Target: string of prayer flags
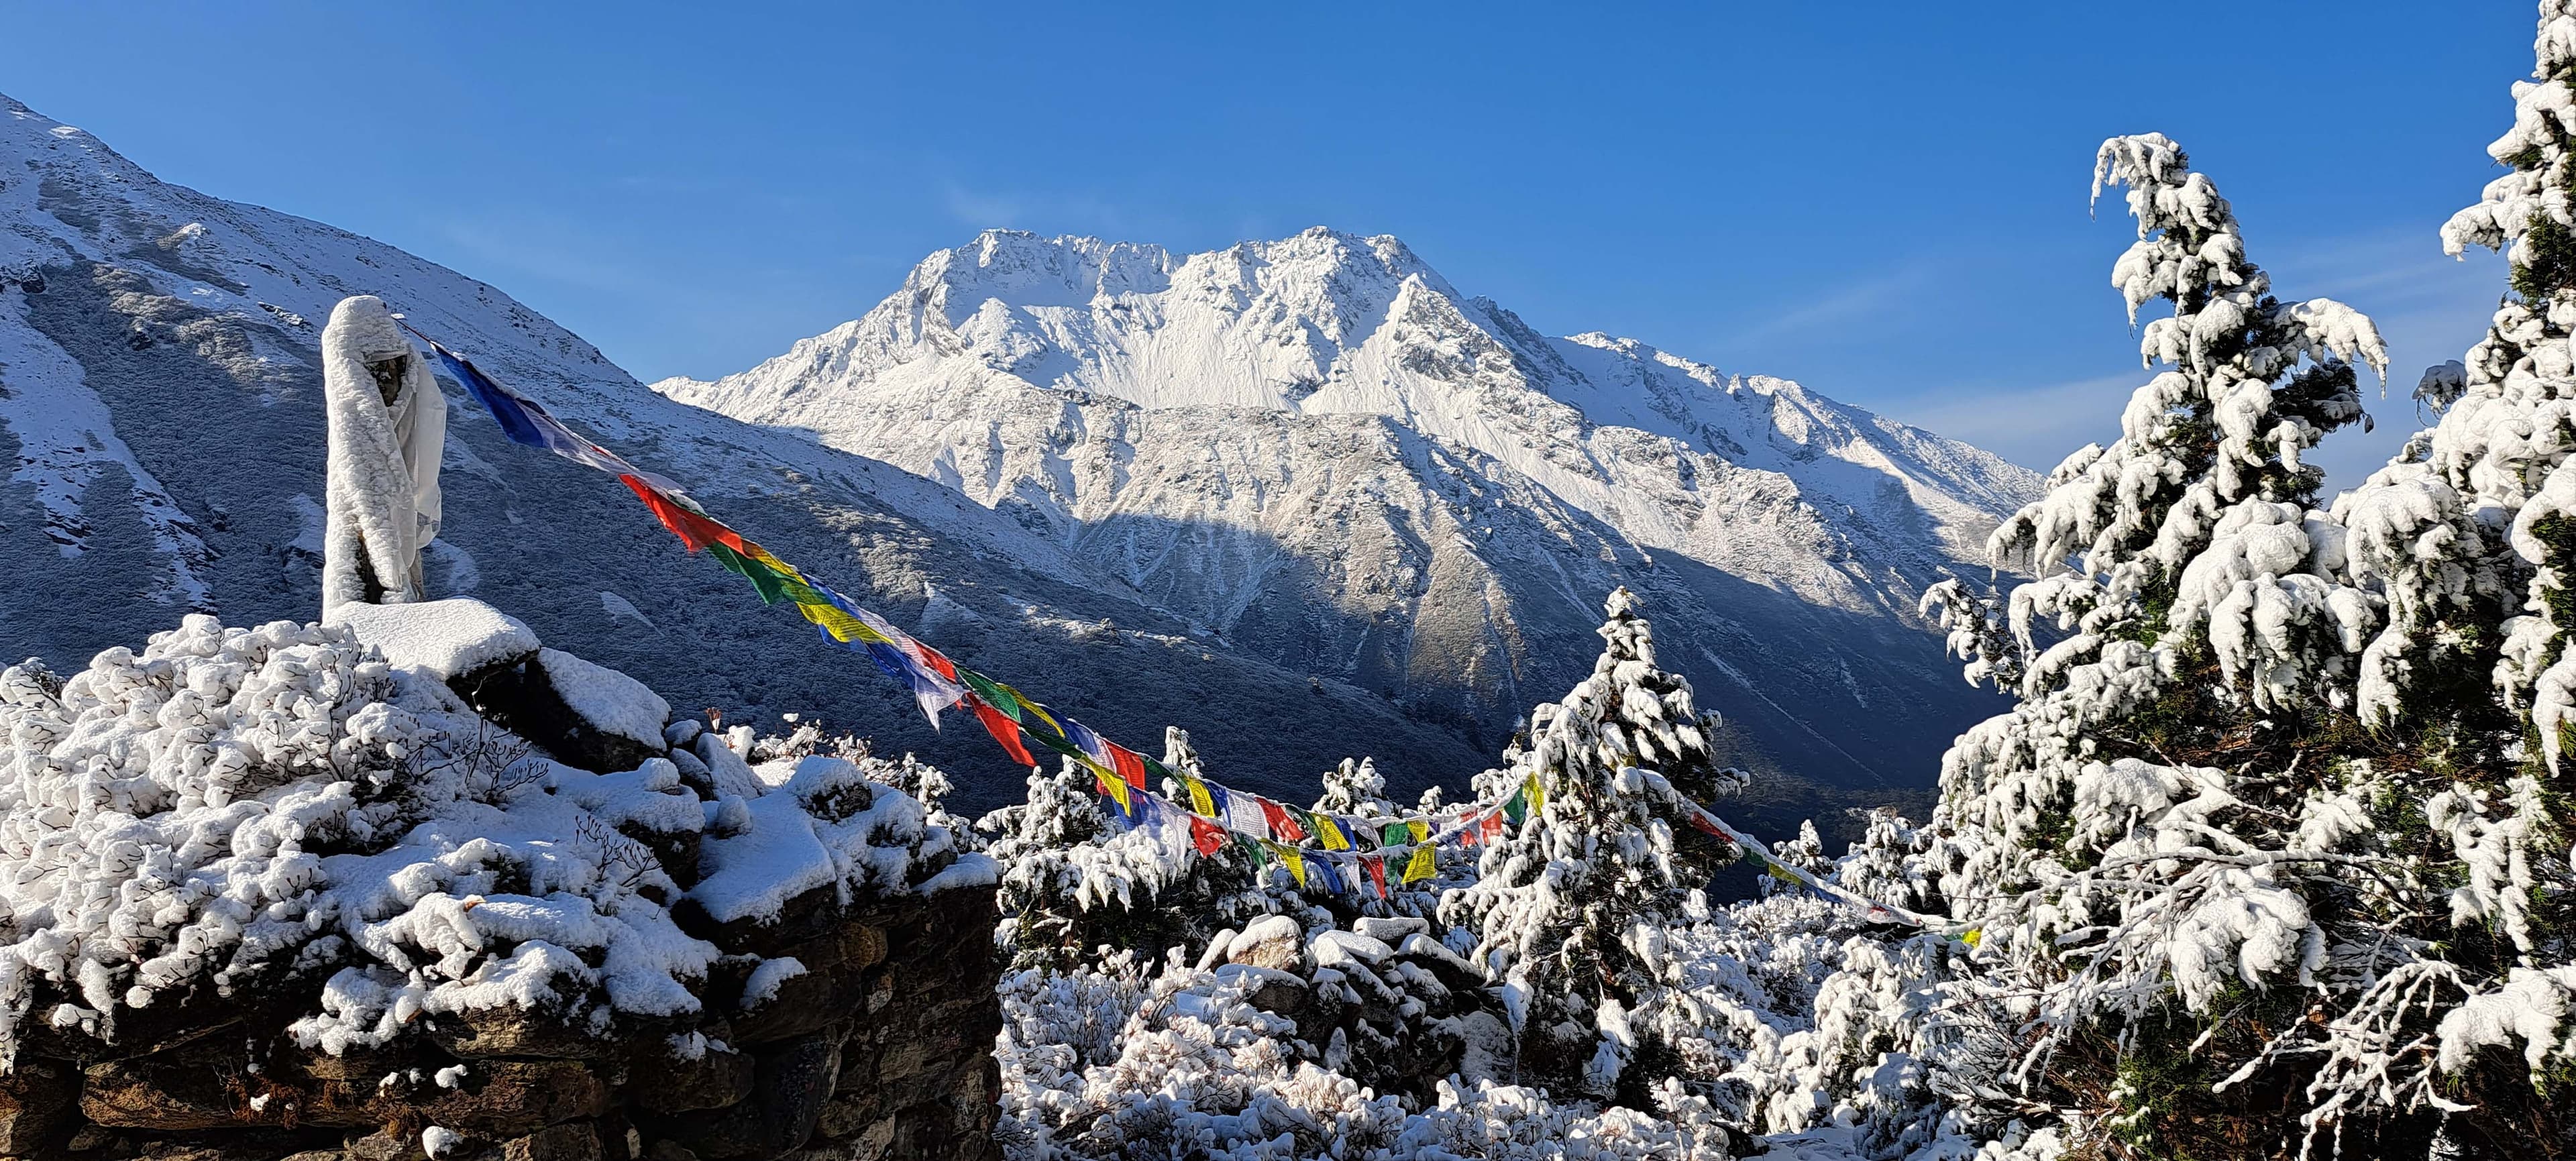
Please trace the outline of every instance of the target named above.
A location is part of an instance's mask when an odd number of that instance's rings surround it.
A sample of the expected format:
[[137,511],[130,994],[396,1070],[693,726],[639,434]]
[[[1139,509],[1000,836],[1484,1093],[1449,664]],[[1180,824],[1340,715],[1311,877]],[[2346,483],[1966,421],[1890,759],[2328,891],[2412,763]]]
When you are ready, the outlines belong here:
[[576,434],[537,403],[498,384],[467,359],[452,352],[414,329],[413,333],[427,342],[443,365],[492,414],[508,439],[525,446],[537,447],[616,476],[631,476],[666,493],[679,494],[683,489],[668,479],[635,467],[612,452]]
[[[1015,688],[962,666],[707,515],[674,481],[639,468],[577,433],[534,401],[499,384],[469,361],[414,329],[443,365],[490,413],[508,438],[615,476],[692,552],[704,551],[751,584],[764,604],[792,603],[825,641],[863,653],[909,692],[936,729],[940,711],[963,702],[1014,761],[1035,766],[1027,741],[1090,766],[1099,792],[1114,802],[1129,827],[1150,826],[1177,846],[1184,839],[1203,856],[1216,853],[1229,839],[1242,845],[1257,866],[1276,860],[1304,887],[1310,883],[1307,855],[1291,843],[1316,840],[1312,879],[1339,893],[1352,887],[1335,864],[1356,859],[1381,897],[1386,896],[1385,862],[1403,857],[1402,882],[1409,884],[1435,877],[1438,844],[1486,845],[1545,809],[1546,786],[1534,772],[1502,802],[1400,819],[1347,820],[1282,804],[1181,773],[1190,807],[1161,799],[1148,789],[1148,775],[1171,775],[1161,763],[1110,741],[1070,717],[1059,717]],[[1765,847],[1702,808],[1689,804],[1686,822],[1761,862],[1766,872],[1803,885],[1879,921],[1978,933],[1860,897],[1772,857]],[[1352,837],[1373,835],[1380,853],[1359,854]]]
[[1943,923],[1911,911],[1879,903],[1825,882],[1804,869],[1781,862],[1771,854],[1765,845],[1729,825],[1712,813],[1695,805],[1690,805],[1689,823],[1695,827],[1735,844],[1743,856],[1759,863],[1766,874],[1801,885],[1814,893],[1861,912],[1870,920],[1936,930],[1954,930],[1956,925]]

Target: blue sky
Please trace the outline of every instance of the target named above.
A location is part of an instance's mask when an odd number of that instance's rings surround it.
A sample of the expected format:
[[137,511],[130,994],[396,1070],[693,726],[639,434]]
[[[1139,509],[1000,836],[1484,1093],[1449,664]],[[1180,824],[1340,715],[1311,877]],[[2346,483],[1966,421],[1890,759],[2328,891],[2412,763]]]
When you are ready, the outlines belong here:
[[2414,427],[2414,376],[2475,340],[2502,287],[2498,260],[2444,260],[2434,230],[2496,173],[2482,147],[2510,124],[2509,83],[2530,70],[2529,0],[2246,2],[2190,25],[2189,10],[2098,4],[1855,3],[1593,7],[1518,5],[814,6],[161,4],[0,5],[0,90],[99,137],[166,179],[361,231],[491,282],[589,338],[640,378],[728,373],[866,310],[925,254],[991,226],[1109,236],[1193,251],[1318,225],[1401,236],[1466,292],[1491,295],[1547,332],[1611,330],[1738,371],[1794,376],[1829,395],[1977,442],[2043,469],[2081,440],[2106,436],[2140,370],[2108,268],[2132,235],[2115,200],[2086,215],[2092,149],[2106,134],[2160,130],[2180,140],[2238,208],[2253,256],[2285,297],[2338,296],[2379,318],[2396,359],[2377,437],[2333,441],[2324,459],[2349,483]]

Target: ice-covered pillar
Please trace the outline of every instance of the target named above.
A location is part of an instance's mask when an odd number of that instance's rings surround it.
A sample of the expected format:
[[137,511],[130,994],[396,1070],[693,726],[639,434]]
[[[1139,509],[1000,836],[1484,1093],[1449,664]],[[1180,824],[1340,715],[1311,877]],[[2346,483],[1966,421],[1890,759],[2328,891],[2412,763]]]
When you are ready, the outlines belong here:
[[358,295],[340,301],[322,335],[321,347],[328,426],[327,521],[324,540],[323,615],[346,603],[402,603],[425,600],[420,552],[438,533],[441,511],[438,475],[444,438],[445,401],[423,360],[380,298]]

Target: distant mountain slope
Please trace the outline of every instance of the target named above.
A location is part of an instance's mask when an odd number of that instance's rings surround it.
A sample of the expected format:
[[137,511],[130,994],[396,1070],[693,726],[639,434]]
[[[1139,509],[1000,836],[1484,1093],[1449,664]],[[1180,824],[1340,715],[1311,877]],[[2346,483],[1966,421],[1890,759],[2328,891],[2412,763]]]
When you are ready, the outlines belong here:
[[[1413,784],[1478,768],[1492,757],[1450,726],[1413,719],[1378,694],[1203,637],[1110,569],[943,486],[882,463],[663,400],[585,343],[495,289],[362,236],[163,183],[89,136],[0,97],[0,458],[0,654],[71,664],[205,607],[236,623],[316,616],[324,429],[315,346],[328,307],[348,293],[373,293],[610,444],[686,483],[715,512],[973,661],[1144,747],[1181,722],[1228,777],[1284,791],[1351,752],[1375,752],[1390,775]],[[445,473],[447,524],[429,562],[433,588],[474,592],[523,617],[547,639],[633,673],[691,706],[722,706],[733,717],[798,710],[940,761],[962,775],[971,806],[1019,796],[1017,777],[970,722],[936,735],[864,659],[822,648],[793,613],[760,607],[749,590],[705,560],[689,560],[613,480],[506,443],[489,420],[456,394]]]
[[659,392],[746,421],[795,429],[947,484],[1237,648],[1287,666],[1351,680],[1491,748],[1530,701],[1557,693],[1589,667],[1599,594],[1622,582],[1648,593],[1669,663],[1693,675],[1763,753],[1805,776],[1848,786],[1925,784],[1941,745],[1995,703],[1965,687],[1912,610],[1921,588],[1954,571],[1983,573],[1979,544],[1996,519],[2036,494],[2036,475],[1977,449],[1822,398],[1785,379],[1733,377],[1632,341],[1593,335],[1548,340],[1492,301],[1463,297],[1399,242],[1322,230],[1183,257],[1149,246],[995,231],[920,263],[897,292],[864,315],[737,376],[656,383]]

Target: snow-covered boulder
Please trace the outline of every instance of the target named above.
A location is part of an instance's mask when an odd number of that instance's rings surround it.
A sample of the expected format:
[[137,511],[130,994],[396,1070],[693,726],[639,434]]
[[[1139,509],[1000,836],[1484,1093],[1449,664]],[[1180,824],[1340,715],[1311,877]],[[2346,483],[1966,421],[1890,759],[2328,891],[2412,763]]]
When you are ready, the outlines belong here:
[[1392,946],[1400,946],[1408,936],[1428,932],[1429,924],[1427,920],[1417,916],[1362,916],[1352,922],[1350,929],[1354,933],[1371,938]]
[[[498,657],[442,677],[473,711],[567,764],[594,770],[634,769],[649,758],[667,756],[665,730],[670,711],[667,701],[630,676],[559,650],[544,648],[502,651],[497,636],[490,647],[460,653],[463,658]],[[393,622],[402,621],[401,614],[359,614]],[[432,608],[434,604],[386,608]]]
[[1350,931],[1328,929],[1316,933],[1308,945],[1308,953],[1319,967],[1341,967],[1352,964],[1373,965],[1383,964],[1393,958],[1395,950],[1380,940]]
[[1296,920],[1286,915],[1271,915],[1252,921],[1231,940],[1226,953],[1229,963],[1281,971],[1300,971],[1304,968],[1303,932]]
[[334,609],[327,623],[346,627],[359,642],[376,647],[392,667],[424,671],[444,682],[493,665],[522,660],[540,649],[539,639],[524,623],[477,599],[460,597],[419,603],[380,605],[347,602]]
[[552,691],[583,724],[603,735],[623,739],[657,751],[665,747],[664,728],[670,716],[670,704],[639,681],[624,674],[555,649],[541,649],[536,657]]

